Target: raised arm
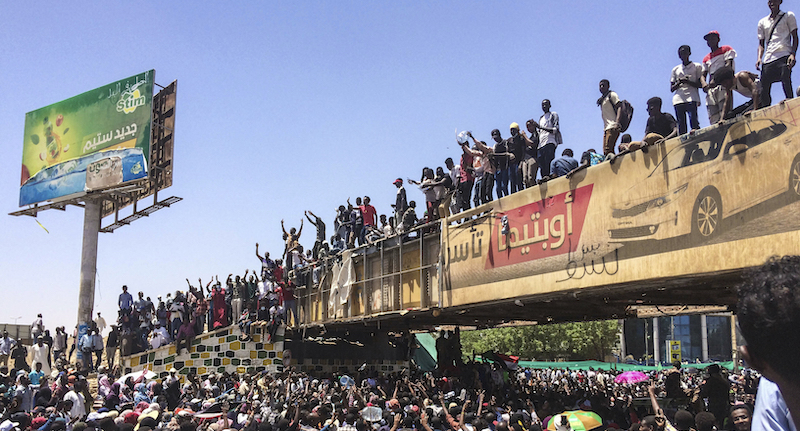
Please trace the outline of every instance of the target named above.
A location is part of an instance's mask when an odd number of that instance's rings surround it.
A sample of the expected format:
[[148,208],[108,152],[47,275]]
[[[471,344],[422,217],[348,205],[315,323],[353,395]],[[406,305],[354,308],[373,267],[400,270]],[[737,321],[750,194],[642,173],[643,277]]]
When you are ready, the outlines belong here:
[[538,143],[534,143],[530,138],[528,138],[527,134],[524,130],[520,129],[520,134],[528,147],[534,147],[538,146]]

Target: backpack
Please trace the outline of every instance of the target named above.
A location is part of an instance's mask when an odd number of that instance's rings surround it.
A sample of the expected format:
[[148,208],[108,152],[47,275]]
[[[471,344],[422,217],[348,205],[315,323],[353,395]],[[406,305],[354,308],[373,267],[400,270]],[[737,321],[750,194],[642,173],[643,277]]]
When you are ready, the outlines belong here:
[[624,133],[628,128],[631,122],[633,115],[634,111],[634,107],[626,100],[621,100],[618,105],[621,106],[622,112],[620,116],[620,127],[621,133]]

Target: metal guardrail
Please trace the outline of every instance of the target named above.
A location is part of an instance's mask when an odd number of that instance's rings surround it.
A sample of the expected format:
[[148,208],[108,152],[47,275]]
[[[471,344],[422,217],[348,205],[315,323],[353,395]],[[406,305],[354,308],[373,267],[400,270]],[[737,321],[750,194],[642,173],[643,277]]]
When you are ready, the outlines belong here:
[[[440,306],[441,292],[434,283],[438,277],[441,248],[441,219],[416,227],[410,231],[351,249],[357,280],[351,284],[347,305],[332,313],[329,306],[332,290],[332,267],[342,259],[342,254],[325,258],[312,266],[298,270],[297,279],[304,281],[297,284],[298,312],[301,326],[325,324],[338,320],[373,316],[382,313],[412,309],[421,309]],[[416,252],[410,267],[403,268],[408,265],[408,255]],[[322,268],[315,284],[313,272]]]

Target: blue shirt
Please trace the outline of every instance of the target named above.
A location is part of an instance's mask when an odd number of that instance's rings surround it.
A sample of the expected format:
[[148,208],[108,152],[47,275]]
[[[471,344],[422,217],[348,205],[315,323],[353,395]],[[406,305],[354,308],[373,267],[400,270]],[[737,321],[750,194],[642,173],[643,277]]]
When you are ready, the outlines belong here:
[[574,169],[578,167],[578,162],[572,157],[567,156],[563,156],[560,158],[556,159],[551,162],[550,172],[552,178],[560,177],[565,175]]
[[777,385],[762,376],[759,382],[758,390],[756,400],[751,426],[751,431],[797,431],[794,425],[789,411]]
[[127,292],[124,292],[119,295],[119,305],[120,309],[124,310],[128,310],[132,308],[133,303],[133,299],[131,294]]
[[44,376],[44,372],[42,371],[38,371],[38,372],[34,370],[29,373],[29,378],[32,385],[39,385],[42,377]]

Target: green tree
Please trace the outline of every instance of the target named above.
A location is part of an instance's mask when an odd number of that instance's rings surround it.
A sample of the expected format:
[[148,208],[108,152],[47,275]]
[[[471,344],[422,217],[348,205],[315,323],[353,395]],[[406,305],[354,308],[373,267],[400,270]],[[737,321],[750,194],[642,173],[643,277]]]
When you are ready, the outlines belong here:
[[616,346],[620,327],[617,320],[582,322],[546,325],[536,325],[461,332],[461,339],[465,357],[471,357],[472,353],[479,354],[489,350],[499,353],[519,356],[524,359],[547,360],[565,359],[570,360],[603,360]]

